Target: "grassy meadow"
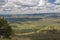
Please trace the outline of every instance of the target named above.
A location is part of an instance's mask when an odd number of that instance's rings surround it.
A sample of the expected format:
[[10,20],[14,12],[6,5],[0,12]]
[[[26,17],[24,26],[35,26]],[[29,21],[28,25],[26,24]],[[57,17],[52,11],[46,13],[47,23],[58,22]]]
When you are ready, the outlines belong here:
[[[38,20],[36,20],[30,21],[31,20],[26,21],[22,21],[12,22],[9,23],[13,30],[15,34],[14,37],[11,38],[11,40],[60,40],[60,18],[59,17],[57,18],[53,17],[55,18],[51,17],[52,18],[47,17],[43,17]],[[10,40],[8,39],[2,39],[5,40]],[[2,40],[1,38],[0,40]]]
[[9,24],[13,27],[12,28],[15,32],[16,33],[20,33],[18,34],[23,33],[35,32],[39,30],[48,30],[50,26],[55,28],[56,30],[60,30],[60,19],[58,18],[44,18],[40,19],[36,21],[31,21],[21,22],[11,23]]
[[[13,27],[12,28],[14,31],[17,37],[15,38],[18,40],[60,40],[60,19],[58,18],[43,18],[36,21],[31,21],[21,22],[11,23],[9,24]],[[51,29],[55,29],[58,30],[54,32],[54,30],[50,31]],[[52,31],[53,31],[53,32],[52,33]]]

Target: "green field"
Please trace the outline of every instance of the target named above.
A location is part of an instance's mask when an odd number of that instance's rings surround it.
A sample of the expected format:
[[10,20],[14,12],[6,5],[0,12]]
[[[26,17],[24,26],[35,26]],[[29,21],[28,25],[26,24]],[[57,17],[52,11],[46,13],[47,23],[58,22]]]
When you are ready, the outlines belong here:
[[[15,34],[14,38],[13,36],[11,40],[60,40],[60,18],[47,18],[43,17],[43,18],[39,20],[30,21],[20,22],[22,21],[12,23],[11,21],[10,25],[12,28]],[[0,37],[0,40],[10,40],[8,39],[1,39]],[[56,30],[53,30],[54,29]],[[52,30],[52,31],[51,32],[51,30]]]
[[[18,37],[16,38],[19,40],[60,40],[60,19],[58,18],[45,18],[41,19],[37,21],[32,21],[22,22],[12,23],[10,24],[14,27],[12,27],[15,33]],[[53,29],[53,28],[57,30],[57,31],[54,32],[54,30],[52,31],[48,31],[52,29]]]
[[17,33],[26,33],[31,32],[35,32],[39,30],[48,30],[50,28],[48,27],[53,27],[57,30],[60,30],[60,19],[58,18],[45,18],[35,21],[30,21],[22,22],[10,23],[10,25],[11,25],[13,30]]

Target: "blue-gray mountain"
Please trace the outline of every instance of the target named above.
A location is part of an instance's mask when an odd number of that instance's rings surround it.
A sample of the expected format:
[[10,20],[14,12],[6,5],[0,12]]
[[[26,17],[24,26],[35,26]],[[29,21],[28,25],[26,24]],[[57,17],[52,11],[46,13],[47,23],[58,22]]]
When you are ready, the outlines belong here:
[[33,13],[35,14],[13,14],[15,15],[9,14],[0,14],[0,17],[4,17],[10,22],[23,21],[29,21],[40,20],[44,17],[49,18],[60,18],[60,13],[43,13],[37,14]]

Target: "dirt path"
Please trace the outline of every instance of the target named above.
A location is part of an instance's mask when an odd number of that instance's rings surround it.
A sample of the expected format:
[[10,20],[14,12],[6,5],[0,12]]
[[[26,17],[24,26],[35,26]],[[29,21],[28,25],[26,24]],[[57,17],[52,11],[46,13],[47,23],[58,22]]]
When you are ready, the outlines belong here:
[[14,40],[32,40],[28,37],[24,37],[26,38],[22,37],[15,37],[11,39]]

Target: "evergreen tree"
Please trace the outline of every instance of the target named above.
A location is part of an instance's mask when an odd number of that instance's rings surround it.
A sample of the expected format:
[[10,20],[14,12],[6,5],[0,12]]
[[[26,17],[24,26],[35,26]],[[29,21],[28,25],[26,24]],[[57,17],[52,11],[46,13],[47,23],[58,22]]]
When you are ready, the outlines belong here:
[[12,36],[12,32],[13,32],[11,27],[7,21],[6,19],[3,18],[5,17],[1,18],[0,19],[0,36],[2,36],[6,38],[10,38]]

